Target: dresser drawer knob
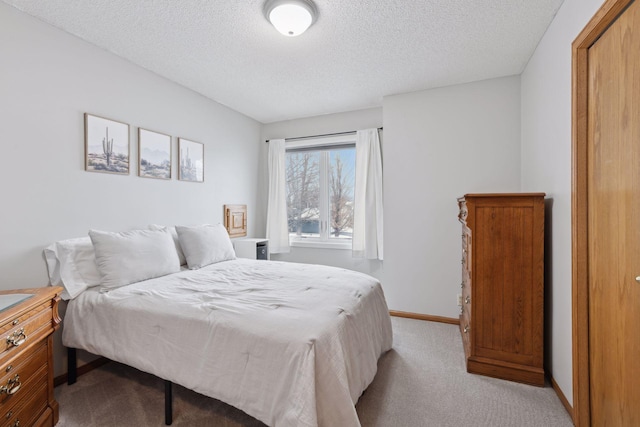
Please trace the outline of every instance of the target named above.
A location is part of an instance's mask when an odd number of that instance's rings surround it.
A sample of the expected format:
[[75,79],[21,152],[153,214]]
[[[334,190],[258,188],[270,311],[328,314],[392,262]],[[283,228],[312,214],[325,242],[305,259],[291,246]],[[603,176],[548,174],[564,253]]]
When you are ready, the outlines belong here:
[[16,374],[15,377],[8,380],[7,385],[0,387],[0,395],[5,393],[8,395],[12,395],[18,392],[21,386],[21,384],[20,379],[18,374]]
[[14,326],[18,324],[19,323],[19,319],[15,319],[14,321],[13,319],[12,325],[14,325]]
[[9,411],[6,415],[5,417],[6,419],[10,419],[13,415],[13,411]]
[[10,334],[7,338],[7,344],[15,347],[19,346],[24,343],[27,338],[26,334],[24,332],[24,328],[20,328],[20,329],[16,331],[11,335]]
[[20,426],[20,422],[19,419],[15,419],[17,420],[9,427],[18,427]]
[[471,298],[468,294],[465,298],[465,302],[466,304],[470,304]]
[[470,329],[470,326],[468,325],[467,324],[464,328],[464,333],[468,333]]

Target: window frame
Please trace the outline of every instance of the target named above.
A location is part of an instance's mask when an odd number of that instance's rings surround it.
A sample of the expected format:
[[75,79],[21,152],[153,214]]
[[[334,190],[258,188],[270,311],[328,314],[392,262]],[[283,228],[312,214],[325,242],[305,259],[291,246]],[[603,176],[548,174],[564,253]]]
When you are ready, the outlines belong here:
[[[352,238],[331,238],[329,230],[329,214],[330,210],[329,181],[330,151],[342,148],[353,148],[355,151],[356,141],[356,133],[326,137],[317,137],[301,138],[285,141],[285,157],[288,152],[320,151],[319,178],[320,182],[319,209],[320,213],[319,226],[320,231],[318,237],[313,237],[293,236],[289,233],[289,240],[290,246],[295,247],[352,250]],[[355,175],[354,177],[354,192],[355,190]],[[354,159],[354,172],[356,167]]]

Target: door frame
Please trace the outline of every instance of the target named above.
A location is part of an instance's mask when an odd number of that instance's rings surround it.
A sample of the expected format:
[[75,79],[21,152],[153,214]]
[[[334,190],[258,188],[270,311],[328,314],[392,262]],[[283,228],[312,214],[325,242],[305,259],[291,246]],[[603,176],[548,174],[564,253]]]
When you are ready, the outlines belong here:
[[574,41],[572,45],[572,337],[573,359],[573,422],[576,427],[590,426],[589,337],[588,237],[588,168],[587,164],[588,134],[588,50],[620,15],[635,0],[606,0],[600,8]]

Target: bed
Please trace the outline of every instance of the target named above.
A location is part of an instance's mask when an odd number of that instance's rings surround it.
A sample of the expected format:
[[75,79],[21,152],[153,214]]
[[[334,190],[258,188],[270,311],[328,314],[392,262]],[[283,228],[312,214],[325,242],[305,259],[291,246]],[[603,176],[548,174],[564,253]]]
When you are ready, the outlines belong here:
[[270,426],[360,426],[354,404],[376,375],[378,358],[392,346],[391,324],[382,288],[377,280],[365,274],[327,266],[244,259],[227,258],[192,270],[182,267],[176,272],[115,287],[87,286],[70,299],[63,324],[63,345],[85,350],[131,366],[234,406]]

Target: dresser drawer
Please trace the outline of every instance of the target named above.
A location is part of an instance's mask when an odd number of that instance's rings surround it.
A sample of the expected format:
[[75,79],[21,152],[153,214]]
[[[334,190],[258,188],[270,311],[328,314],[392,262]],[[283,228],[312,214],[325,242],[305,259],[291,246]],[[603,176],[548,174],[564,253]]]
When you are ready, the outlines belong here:
[[41,414],[39,418],[34,421],[33,426],[34,427],[53,427],[57,421],[54,422],[54,414],[51,408],[46,408],[44,412]]
[[460,319],[460,330],[462,337],[463,345],[465,353],[465,357],[469,357],[471,348],[470,343],[470,320],[469,315],[463,304],[461,312]]
[[32,351],[26,354],[0,366],[0,372],[2,375],[0,378],[0,408],[4,408],[5,404],[8,404],[18,399],[25,394],[28,394],[28,387],[31,383],[34,376],[42,367],[47,367],[48,355],[46,342],[43,341]]
[[469,287],[465,287],[462,291],[462,307],[461,311],[467,311],[467,316],[469,322],[471,318],[471,313],[472,309],[470,288]]
[[[38,387],[34,387],[31,394],[23,399],[13,408],[7,411],[3,411],[0,425],[8,427],[23,426],[31,426],[42,415],[46,408],[47,404],[47,385],[44,379]],[[43,376],[46,377],[46,371]]]
[[52,320],[52,312],[51,303],[41,305],[7,322],[0,327],[0,365],[8,360],[32,343],[40,341],[42,337],[47,335],[53,331]]
[[[0,405],[0,420],[15,418],[15,414],[24,413],[22,408],[26,405],[38,405],[38,408],[43,408],[47,406],[47,392],[43,396],[39,393],[39,389],[43,387],[48,391],[48,386],[47,381],[48,373],[46,367],[42,367],[28,381],[21,384],[19,391],[8,399],[4,403]],[[26,418],[23,414],[22,419],[22,426]],[[33,400],[37,397],[37,401]]]
[[469,272],[466,268],[463,268],[462,271],[461,288],[462,290],[466,289],[469,293],[471,289],[471,276]]

